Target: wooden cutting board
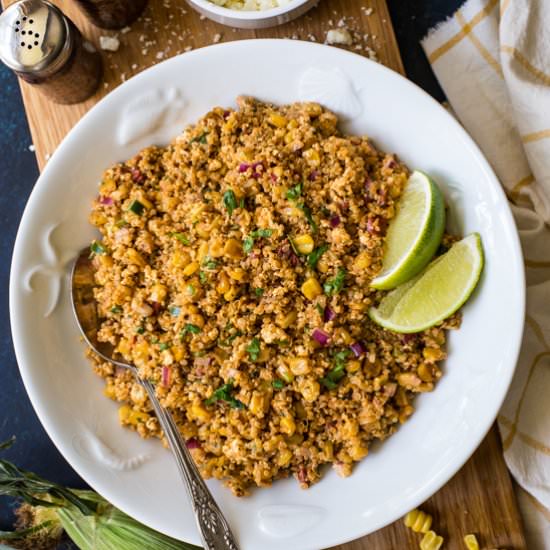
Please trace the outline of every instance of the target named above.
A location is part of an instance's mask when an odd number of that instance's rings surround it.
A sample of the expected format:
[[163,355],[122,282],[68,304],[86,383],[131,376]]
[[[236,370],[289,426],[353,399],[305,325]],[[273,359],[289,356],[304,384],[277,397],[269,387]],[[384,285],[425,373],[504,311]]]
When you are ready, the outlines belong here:
[[[48,159],[65,135],[88,109],[123,81],[165,58],[214,43],[250,38],[296,38],[323,42],[328,30],[343,26],[353,35],[353,45],[347,49],[374,58],[399,72],[404,72],[385,0],[321,0],[320,5],[298,20],[280,27],[258,31],[250,31],[231,29],[202,18],[180,0],[151,0],[143,17],[127,32],[102,31],[89,24],[70,0],[54,0],[77,25],[88,39],[98,46],[100,36],[118,36],[121,48],[115,52],[104,52],[105,80],[97,94],[86,102],[72,106],[60,106],[49,101],[26,83],[20,84],[40,170],[44,167]],[[450,550],[464,550],[463,538],[466,533],[477,533],[482,548],[517,550],[526,548],[522,528],[511,481],[503,460],[496,426],[490,432],[474,456],[448,484],[421,507],[434,516],[434,527],[446,540],[444,548]],[[341,550],[396,550],[417,548],[421,537],[405,528],[401,520],[369,536],[337,548]],[[3,0],[5,6],[13,0]]]

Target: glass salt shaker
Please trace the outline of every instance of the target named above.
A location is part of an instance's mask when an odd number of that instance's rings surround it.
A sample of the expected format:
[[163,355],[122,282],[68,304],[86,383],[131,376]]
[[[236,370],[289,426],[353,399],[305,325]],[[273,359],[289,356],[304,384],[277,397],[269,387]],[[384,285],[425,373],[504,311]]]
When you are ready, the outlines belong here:
[[120,29],[129,25],[142,13],[147,3],[147,0],[75,0],[95,26],[107,29]]
[[56,103],[69,104],[81,102],[91,96],[97,89],[103,73],[103,68],[100,54],[96,52],[92,45],[84,41],[78,29],[57,7],[45,0],[22,0],[9,6],[0,16],[0,59],[23,80],[34,86]]

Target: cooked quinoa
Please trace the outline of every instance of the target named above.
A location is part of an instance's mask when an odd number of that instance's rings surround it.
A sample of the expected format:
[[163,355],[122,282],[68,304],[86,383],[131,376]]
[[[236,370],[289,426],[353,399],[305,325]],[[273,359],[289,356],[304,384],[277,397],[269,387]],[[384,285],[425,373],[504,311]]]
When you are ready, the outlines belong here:
[[[408,177],[408,169],[393,156],[377,150],[367,137],[344,137],[337,128],[337,116],[315,103],[300,103],[279,107],[240,97],[238,110],[215,108],[166,147],[148,147],[132,159],[112,167],[105,172],[89,219],[103,236],[92,244],[95,273],[95,297],[103,319],[98,338],[113,344],[124,359],[136,365],[142,377],[154,381],[159,399],[172,412],[204,477],[221,478],[236,495],[244,495],[252,486],[269,486],[274,480],[293,475],[304,489],[320,479],[323,465],[331,463],[341,476],[350,475],[354,463],[366,457],[370,443],[388,437],[412,414],[414,393],[431,391],[441,374],[439,363],[445,358],[446,329],[458,326],[459,316],[422,333],[402,336],[377,327],[368,317],[368,308],[378,303],[384,294],[368,287],[380,269],[384,236]],[[97,373],[106,379],[105,395],[122,403],[119,420],[145,437],[163,435],[144,391],[129,371],[118,370],[89,352]]]

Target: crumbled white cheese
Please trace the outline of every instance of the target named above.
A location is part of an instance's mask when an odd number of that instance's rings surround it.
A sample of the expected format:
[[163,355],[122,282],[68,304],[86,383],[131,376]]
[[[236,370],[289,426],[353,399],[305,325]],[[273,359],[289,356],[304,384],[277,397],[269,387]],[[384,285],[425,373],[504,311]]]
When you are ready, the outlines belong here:
[[110,51],[114,52],[118,50],[120,45],[120,41],[116,37],[108,36],[100,36],[99,38],[100,48],[103,50]]
[[271,9],[273,8],[286,6],[294,0],[209,0],[215,4],[230,9],[246,11],[261,11]]
[[326,44],[335,44],[351,46],[353,42],[352,36],[348,30],[344,28],[340,28],[336,29],[332,29],[327,32],[326,39]]

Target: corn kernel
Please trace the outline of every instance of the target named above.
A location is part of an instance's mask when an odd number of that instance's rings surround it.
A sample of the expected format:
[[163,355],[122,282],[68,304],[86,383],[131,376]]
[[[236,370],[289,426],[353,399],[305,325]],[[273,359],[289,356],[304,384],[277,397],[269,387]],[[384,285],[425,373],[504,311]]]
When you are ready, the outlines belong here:
[[165,300],[168,292],[166,286],[159,284],[155,284],[151,290],[150,299],[152,302],[163,303]]
[[316,166],[320,164],[320,158],[319,154],[316,150],[312,149],[307,149],[303,154],[303,155],[310,164],[312,164]]
[[354,373],[360,370],[361,366],[361,362],[357,360],[351,360],[346,363],[346,370],[350,373]]
[[297,120],[293,119],[289,121],[288,126],[289,129],[296,129],[298,127],[298,123]]
[[324,443],[323,442],[322,449],[325,461],[332,461],[334,455],[333,450],[333,446],[332,442],[328,441]]
[[122,405],[118,410],[119,419],[120,423],[124,424],[124,423],[128,422],[129,417],[131,412],[131,407],[127,405]]
[[228,291],[231,287],[231,284],[229,279],[227,275],[223,272],[219,274],[218,281],[216,288],[217,292],[221,294],[223,294]]
[[295,433],[296,429],[296,425],[294,419],[291,415],[288,415],[283,417],[280,421],[280,428],[282,432],[290,436],[291,436]]
[[242,257],[243,252],[241,243],[235,239],[231,238],[225,243],[224,250],[224,254],[229,257],[233,259],[238,259]]
[[91,224],[97,227],[104,225],[107,223],[108,219],[102,212],[97,211],[93,211],[89,216],[89,220]]
[[188,314],[188,319],[189,323],[190,323],[197,326],[201,328],[203,328],[205,324],[204,317],[199,313],[193,313],[189,315]]
[[248,408],[254,415],[259,416],[263,416],[264,412],[265,402],[265,396],[261,393],[255,390],[248,406]]
[[234,286],[233,286],[223,294],[224,298],[224,299],[229,302],[229,301],[233,301],[236,297],[238,293],[238,288]]
[[317,270],[322,273],[327,273],[329,270],[329,264],[327,258],[323,255],[319,260],[317,264]]
[[288,449],[282,449],[278,454],[276,460],[277,464],[279,467],[283,467],[287,466],[290,462],[292,458],[292,452]]
[[430,530],[432,522],[432,516],[418,509],[414,509],[406,514],[404,521],[405,526],[411,529],[415,532],[426,533]]
[[117,346],[116,347],[116,351],[125,357],[129,356],[131,352],[131,347],[130,343],[127,339],[123,338],[121,338]]
[[294,357],[292,358],[288,358],[287,361],[290,369],[294,375],[303,375],[309,373],[311,370],[311,366],[309,358],[305,357]]
[[437,348],[425,348],[423,351],[423,355],[427,362],[435,362],[439,360],[443,359],[444,355],[443,351]]
[[200,246],[197,253],[197,258],[199,262],[202,262],[207,255],[209,250],[209,246],[207,242],[203,242]]
[[138,198],[139,202],[147,209],[151,209],[153,206],[153,205],[148,199],[142,191],[140,194],[139,192]]
[[282,363],[277,367],[277,372],[278,374],[285,382],[290,383],[294,380],[294,376],[289,368],[286,364]]
[[199,203],[193,207],[190,213],[191,218],[192,222],[199,220],[201,215],[204,211],[206,209],[206,205],[203,203]]
[[199,269],[200,265],[198,262],[195,261],[190,263],[183,269],[183,275],[188,276],[192,275],[193,274]]
[[102,267],[108,268],[108,269],[112,267],[114,263],[112,256],[108,255],[98,255],[100,256],[96,256]]
[[201,422],[206,422],[210,419],[211,415],[200,403],[193,403],[189,409],[188,414],[192,420],[195,420]]
[[274,175],[277,177],[281,177],[283,174],[283,168],[280,166],[276,166],[273,170]]
[[143,267],[147,264],[146,263],[142,256],[134,249],[133,248],[129,248],[126,253],[126,257],[129,263],[132,264],[138,265],[142,267]]
[[316,380],[309,378],[305,378],[298,383],[298,388],[304,399],[306,401],[310,403],[314,402],[319,396],[320,392],[320,384]]
[[473,534],[469,534],[464,537],[464,542],[467,548],[467,550],[480,550],[479,543],[475,535]]
[[271,113],[268,119],[269,123],[279,128],[283,128],[286,127],[287,123],[287,119],[283,116],[277,113]]
[[297,318],[297,313],[293,310],[285,314],[279,314],[276,319],[277,325],[282,328],[285,329],[289,327],[294,324]]
[[205,223],[200,223],[195,226],[195,230],[200,237],[205,239],[209,237],[211,232],[211,228],[209,224]]
[[105,396],[113,400],[116,400],[116,390],[114,385],[108,383],[104,388],[103,393]]
[[294,245],[300,254],[304,254],[305,255],[309,254],[313,251],[314,245],[314,241],[310,234],[304,234],[296,237],[293,240]]
[[148,360],[149,356],[149,344],[145,340],[134,345],[132,349],[132,355],[133,361],[137,364]]
[[99,188],[99,194],[103,196],[107,196],[111,194],[116,188],[116,184],[115,180],[109,177],[106,177],[102,182]]
[[439,550],[443,543],[444,539],[433,531],[428,531],[424,536],[420,543],[420,550]]
[[231,278],[237,281],[242,281],[244,280],[246,276],[246,272],[244,269],[240,268],[234,268],[236,269],[229,270],[228,273]]
[[183,347],[179,345],[174,345],[176,346],[172,346],[171,350],[174,358],[176,361],[180,361],[183,359],[184,355],[184,349]]
[[224,240],[222,237],[214,238],[210,244],[209,252],[211,257],[216,258],[220,257],[224,254],[225,244]]
[[357,438],[353,438],[350,445],[348,449],[350,456],[353,460],[357,461],[361,460],[368,455],[368,448]]
[[357,257],[355,258],[354,265],[358,270],[362,270],[366,269],[371,266],[372,259],[368,251],[364,251],[360,253],[359,253]]
[[190,263],[190,257],[188,253],[180,250],[176,250],[173,254],[171,260],[172,266],[178,268],[183,267]]
[[322,289],[319,283],[315,277],[309,277],[303,284],[301,288],[302,293],[306,298],[310,300],[314,300],[314,299],[322,294]]

